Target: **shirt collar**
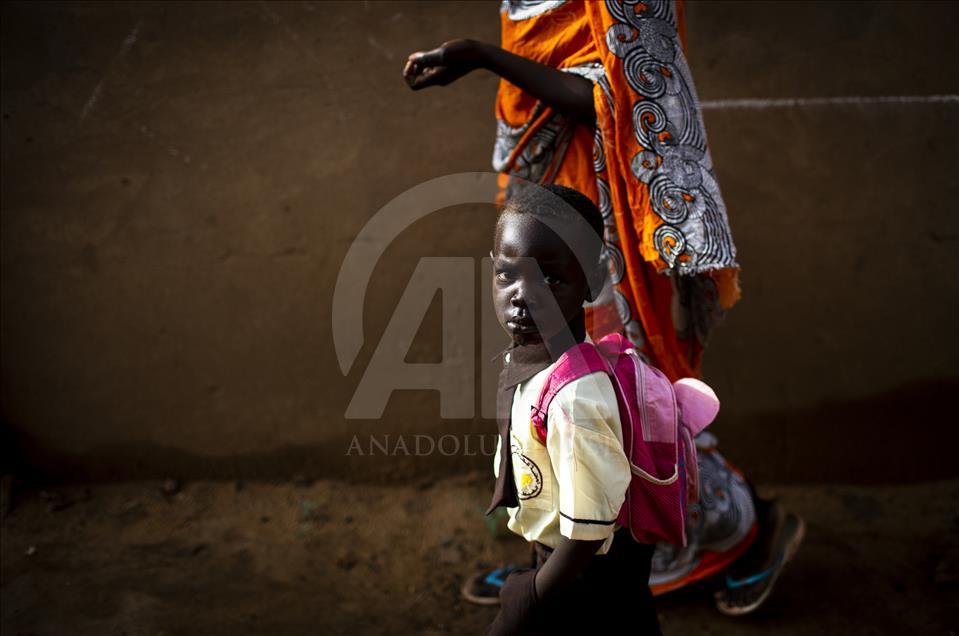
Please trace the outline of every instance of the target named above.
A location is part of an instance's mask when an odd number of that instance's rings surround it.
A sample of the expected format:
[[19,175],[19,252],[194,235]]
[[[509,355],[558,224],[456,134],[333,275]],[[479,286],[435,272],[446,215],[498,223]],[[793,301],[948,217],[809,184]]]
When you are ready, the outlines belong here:
[[[500,388],[509,388],[527,380],[552,364],[557,361],[562,354],[554,356],[542,341],[534,344],[524,345],[513,344],[503,352],[504,360],[504,367],[500,380]],[[585,342],[593,343],[587,333]]]

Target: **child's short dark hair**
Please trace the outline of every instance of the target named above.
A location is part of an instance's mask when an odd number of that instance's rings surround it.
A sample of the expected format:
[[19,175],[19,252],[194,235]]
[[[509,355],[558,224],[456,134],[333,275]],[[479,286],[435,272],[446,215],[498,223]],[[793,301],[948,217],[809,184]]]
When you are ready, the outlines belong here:
[[[602,215],[598,208],[587,196],[572,188],[555,184],[540,185],[536,184],[529,184],[518,189],[506,202],[500,214],[509,212],[543,214],[563,218],[568,218],[570,214],[570,208],[586,221],[601,241],[604,236],[604,223]],[[556,197],[568,205],[556,205]]]

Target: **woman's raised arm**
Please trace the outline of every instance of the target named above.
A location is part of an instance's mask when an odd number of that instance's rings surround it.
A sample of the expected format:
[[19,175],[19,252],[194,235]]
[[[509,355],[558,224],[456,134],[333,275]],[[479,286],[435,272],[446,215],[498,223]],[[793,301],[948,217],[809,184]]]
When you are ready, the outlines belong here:
[[433,50],[417,52],[410,55],[403,72],[405,79],[414,91],[434,85],[444,86],[479,68],[487,69],[542,101],[566,116],[588,125],[595,124],[595,110],[593,104],[593,85],[591,81],[578,75],[561,71],[506,51],[499,47],[487,43],[465,39],[458,39],[447,42]]

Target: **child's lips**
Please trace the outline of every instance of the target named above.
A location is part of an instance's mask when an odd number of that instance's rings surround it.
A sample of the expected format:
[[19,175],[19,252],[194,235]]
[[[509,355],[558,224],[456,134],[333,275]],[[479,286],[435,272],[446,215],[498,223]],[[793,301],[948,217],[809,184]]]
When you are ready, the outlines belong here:
[[536,331],[536,325],[530,318],[520,317],[507,319],[506,325],[515,333],[527,333]]

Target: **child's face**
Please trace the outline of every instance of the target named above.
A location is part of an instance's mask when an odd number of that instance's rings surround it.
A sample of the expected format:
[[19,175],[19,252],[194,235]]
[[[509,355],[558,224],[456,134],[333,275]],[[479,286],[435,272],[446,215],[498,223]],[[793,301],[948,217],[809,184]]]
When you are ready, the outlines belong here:
[[[588,284],[577,259],[572,250],[560,237],[531,215],[511,213],[507,211],[498,222],[493,251],[493,303],[500,323],[518,345],[551,340],[580,312],[588,296]],[[561,219],[550,219],[550,223],[569,223]]]

